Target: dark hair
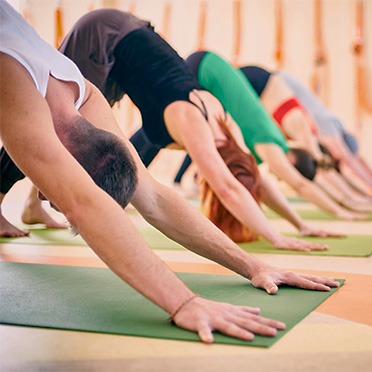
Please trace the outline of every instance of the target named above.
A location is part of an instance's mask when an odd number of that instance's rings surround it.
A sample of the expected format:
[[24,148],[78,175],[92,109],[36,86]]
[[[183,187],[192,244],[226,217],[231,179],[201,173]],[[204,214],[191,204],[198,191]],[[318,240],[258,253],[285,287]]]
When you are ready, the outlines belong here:
[[[260,199],[260,178],[257,165],[253,155],[245,153],[238,145],[227,128],[225,123],[221,121],[220,124],[226,136],[226,141],[222,146],[218,147],[218,151],[231,172],[239,182],[243,184],[252,195],[258,204]],[[225,208],[204,178],[202,178],[200,196],[201,204],[201,208],[204,214],[221,230],[235,242],[247,242],[257,240],[259,235],[245,226],[239,221]]]
[[296,148],[292,148],[288,151],[287,155],[289,159],[296,169],[306,178],[310,180],[314,180],[316,173],[317,163],[315,159],[311,155],[308,151],[302,149]]
[[67,125],[63,125],[58,134],[64,138],[63,143],[69,151],[79,163],[87,172],[98,186],[111,196],[118,204],[124,208],[130,201],[136,189],[138,183],[137,174],[137,169],[133,158],[129,150],[124,143],[119,137],[112,133],[95,127],[81,116],[77,116]]

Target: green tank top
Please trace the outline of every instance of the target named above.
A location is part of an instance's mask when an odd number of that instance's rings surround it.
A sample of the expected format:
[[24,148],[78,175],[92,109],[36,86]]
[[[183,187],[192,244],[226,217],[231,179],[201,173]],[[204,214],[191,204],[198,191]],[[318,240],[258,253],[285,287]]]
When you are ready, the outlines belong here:
[[246,144],[256,159],[259,165],[262,161],[255,151],[255,144],[266,143],[275,144],[282,148],[286,154],[289,149],[287,143],[281,131],[261,103],[258,96],[241,71],[236,69],[223,59],[214,53],[209,52],[204,55],[201,61],[198,70],[198,79],[200,84],[220,101],[224,108],[232,117],[240,127]]

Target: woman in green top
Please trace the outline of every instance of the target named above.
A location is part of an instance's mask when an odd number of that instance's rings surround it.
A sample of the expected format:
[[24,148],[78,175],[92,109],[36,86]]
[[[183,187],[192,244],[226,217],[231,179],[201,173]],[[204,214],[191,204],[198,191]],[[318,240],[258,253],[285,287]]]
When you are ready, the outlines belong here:
[[314,183],[306,178],[295,168],[290,159],[294,157],[294,153],[290,150],[282,133],[260,102],[259,97],[240,70],[236,69],[218,55],[212,52],[200,51],[189,56],[186,61],[197,76],[198,80],[202,87],[214,95],[222,104],[225,110],[229,113],[240,128],[246,145],[255,157],[258,164],[264,162],[268,164],[271,172],[288,184],[302,197],[335,216],[344,219],[354,219],[363,217],[342,207],[335,202]]

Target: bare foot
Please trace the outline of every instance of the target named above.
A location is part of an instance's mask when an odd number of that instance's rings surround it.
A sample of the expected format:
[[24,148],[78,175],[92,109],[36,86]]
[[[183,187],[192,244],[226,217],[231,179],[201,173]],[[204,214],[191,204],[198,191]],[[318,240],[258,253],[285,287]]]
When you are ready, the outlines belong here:
[[1,213],[0,215],[0,237],[21,237],[28,236],[30,232],[20,230],[9,222]]
[[48,228],[62,229],[67,228],[66,224],[55,221],[43,208],[40,204],[26,204],[23,212],[21,217],[23,223],[28,224],[36,224],[40,223],[45,225]]

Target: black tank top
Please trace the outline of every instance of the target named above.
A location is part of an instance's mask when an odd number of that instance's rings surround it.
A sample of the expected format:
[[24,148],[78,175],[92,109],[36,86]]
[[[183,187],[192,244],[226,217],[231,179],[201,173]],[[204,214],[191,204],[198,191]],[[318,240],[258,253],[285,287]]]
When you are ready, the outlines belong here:
[[174,101],[186,101],[190,102],[189,97],[191,91],[201,89],[196,77],[185,62],[170,45],[163,40],[160,36],[150,29],[139,29],[130,33],[122,39],[116,47],[114,53],[116,62],[110,74],[110,78],[117,81],[122,91],[126,92],[141,112],[143,129],[151,142],[163,147],[173,142],[166,129],[163,116],[165,108]]

